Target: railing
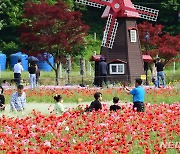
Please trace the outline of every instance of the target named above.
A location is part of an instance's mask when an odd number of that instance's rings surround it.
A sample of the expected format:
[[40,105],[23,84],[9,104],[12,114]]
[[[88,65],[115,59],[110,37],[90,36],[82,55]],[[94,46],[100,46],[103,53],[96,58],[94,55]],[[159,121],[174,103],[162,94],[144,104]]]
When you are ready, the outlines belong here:
[[[89,76],[87,76],[87,75],[83,77],[81,75],[75,76],[71,76],[70,74],[69,78],[69,80],[67,76],[64,76],[60,78],[58,78],[58,81],[60,86],[71,85],[80,85],[80,84],[92,86],[96,86],[94,83],[94,82],[96,79],[98,83],[99,77]],[[108,85],[116,86],[117,85],[124,85],[124,84],[128,85],[132,85],[135,83],[129,83],[130,76],[124,75],[120,82],[116,76],[107,76],[107,81]],[[41,77],[39,81],[39,85],[56,85],[56,79],[51,77]],[[180,82],[180,75],[166,75],[165,77],[167,85],[168,84],[174,82]],[[5,80],[11,85],[14,85],[13,80],[15,79],[10,79],[0,78],[0,84],[2,84],[4,79]],[[30,83],[29,78],[22,78],[21,80],[21,84],[25,85],[29,85]],[[152,76],[149,75],[148,78],[149,85],[153,85],[152,80]],[[143,84],[145,85],[145,80],[143,80]],[[134,78],[136,78],[135,76]]]

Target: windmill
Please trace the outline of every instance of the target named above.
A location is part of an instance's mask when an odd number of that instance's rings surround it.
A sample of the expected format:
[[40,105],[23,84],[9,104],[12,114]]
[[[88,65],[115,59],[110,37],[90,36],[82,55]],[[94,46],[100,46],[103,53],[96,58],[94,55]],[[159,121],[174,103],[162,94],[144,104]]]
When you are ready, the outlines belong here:
[[[79,3],[99,8],[106,6],[106,8],[102,15],[102,18],[108,18],[104,32],[101,46],[101,54],[105,56],[107,61],[109,64],[109,74],[111,77],[111,81],[125,81],[134,82],[134,79],[144,74],[143,62],[142,57],[140,43],[139,38],[136,21],[137,18],[141,18],[152,21],[156,21],[158,16],[158,10],[138,5],[134,5],[130,0],[76,0],[77,3]],[[126,64],[122,65],[118,64],[118,60],[126,62]]]

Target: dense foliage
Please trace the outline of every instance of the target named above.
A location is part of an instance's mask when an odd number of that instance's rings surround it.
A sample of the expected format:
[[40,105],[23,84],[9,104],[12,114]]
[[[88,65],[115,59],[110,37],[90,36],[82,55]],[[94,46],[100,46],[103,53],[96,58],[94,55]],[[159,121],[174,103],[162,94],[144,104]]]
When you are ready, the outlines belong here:
[[[4,0],[0,2],[0,48],[4,53],[8,55],[15,52],[19,50],[21,50],[21,43],[19,39],[20,34],[19,31],[19,25],[24,22],[22,18],[23,8],[24,4],[29,0]],[[168,32],[169,34],[174,36],[180,33],[180,26],[178,26],[179,22],[178,15],[179,5],[180,7],[178,0],[146,0],[148,1],[140,0],[132,0],[133,3],[136,4],[152,8],[159,9],[159,16],[157,22],[153,23],[153,25],[158,24],[164,25],[163,32]],[[97,38],[100,39],[102,38],[103,30],[105,26],[106,19],[101,19],[100,17],[102,13],[104,10],[104,8],[100,9],[89,7],[83,5],[79,5],[73,0],[64,0],[64,2],[68,4],[70,7],[70,9],[77,10],[81,10],[83,16],[82,18],[85,23],[89,25],[90,25],[90,32],[89,30],[90,35],[93,35],[96,31],[97,35]],[[90,43],[90,47],[93,44],[93,48],[89,48],[88,43],[87,42],[87,49],[85,49],[86,53],[92,53],[94,52],[90,50],[96,50],[99,45],[100,44],[96,44]],[[54,4],[58,0],[45,0],[50,4]],[[139,23],[143,21],[145,21],[141,19],[138,19],[137,22]],[[34,2],[39,2],[39,0],[31,0]],[[89,36],[89,38],[93,38],[93,36]],[[86,41],[89,42],[89,40]]]
[[[144,50],[149,50],[148,54],[149,54],[154,57],[158,55],[159,56],[165,59],[165,63],[169,62],[171,60],[175,57],[180,53],[180,44],[179,39],[180,41],[180,35],[172,36],[168,33],[163,33],[163,28],[164,26],[158,24],[156,25],[152,25],[151,23],[145,22],[141,24],[138,24],[139,37],[140,37],[141,44],[144,48]],[[145,35],[147,31],[148,33],[148,39],[145,39]]]
[[1,50],[8,55],[16,51],[20,50],[21,46],[21,44],[19,40],[19,32],[18,30],[19,26],[22,22],[22,18],[21,16],[23,11],[22,8],[26,0],[2,0],[4,1],[0,1],[0,50]]

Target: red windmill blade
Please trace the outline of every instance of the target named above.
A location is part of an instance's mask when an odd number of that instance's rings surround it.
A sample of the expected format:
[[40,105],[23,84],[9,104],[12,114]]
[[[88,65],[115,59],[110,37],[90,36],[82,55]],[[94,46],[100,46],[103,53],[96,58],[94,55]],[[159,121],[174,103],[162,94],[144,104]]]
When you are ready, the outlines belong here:
[[153,21],[155,21],[157,20],[158,12],[159,12],[158,10],[145,7],[137,5],[133,5],[131,1],[129,0],[112,0],[108,1],[98,0],[76,0],[77,3],[81,3],[86,5],[90,5],[91,6],[101,8],[102,6],[106,6],[106,8],[102,16],[103,17],[107,17],[108,15],[108,19],[107,21],[101,46],[105,47],[110,48],[112,49],[114,41],[116,36],[116,32],[118,27],[118,23],[116,18],[123,17],[137,18],[141,18]]

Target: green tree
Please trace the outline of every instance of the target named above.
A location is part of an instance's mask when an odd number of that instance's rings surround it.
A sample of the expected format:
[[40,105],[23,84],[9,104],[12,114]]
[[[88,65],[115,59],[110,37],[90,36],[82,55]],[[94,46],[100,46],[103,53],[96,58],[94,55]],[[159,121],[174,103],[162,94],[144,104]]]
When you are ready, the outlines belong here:
[[[163,32],[168,32],[172,35],[176,35],[180,33],[180,26],[178,26],[180,21],[178,19],[178,12],[180,9],[180,5],[178,0],[145,0],[147,1],[141,0],[133,0],[133,3],[147,7],[157,9],[159,10],[159,15],[157,21],[154,23],[152,24],[160,24],[164,26]],[[138,20],[139,22],[144,21],[142,20]]]
[[4,0],[0,2],[0,50],[9,55],[10,54],[18,50],[19,50],[20,46],[19,35],[18,28],[22,21],[21,14],[22,16],[22,8],[26,0]]

